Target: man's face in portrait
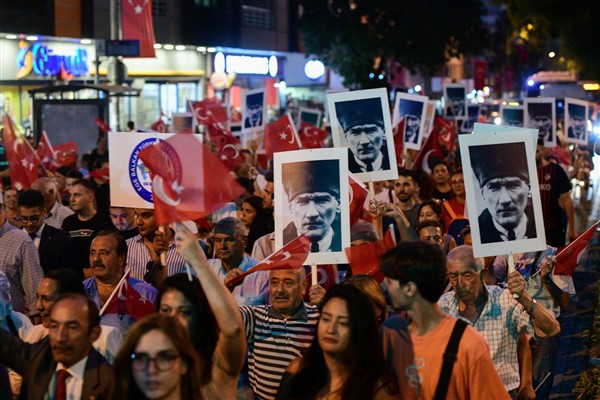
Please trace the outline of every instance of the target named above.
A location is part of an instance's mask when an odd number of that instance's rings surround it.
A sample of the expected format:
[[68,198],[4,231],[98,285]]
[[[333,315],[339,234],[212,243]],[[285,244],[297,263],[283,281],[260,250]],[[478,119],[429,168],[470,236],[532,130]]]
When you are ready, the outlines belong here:
[[419,116],[408,114],[405,116],[406,120],[406,132],[405,132],[407,141],[409,139],[410,139],[414,138],[418,133],[420,127],[420,123],[421,121]]
[[345,137],[352,152],[358,160],[366,164],[372,163],[376,160],[384,141],[384,132],[382,128],[375,124],[364,124],[362,125],[356,125],[345,131]]
[[526,208],[530,190],[529,185],[522,179],[518,177],[504,177],[492,179],[486,182],[482,189],[482,195],[487,207],[493,218],[498,224],[506,229],[514,229],[519,223],[523,217],[525,208]]
[[452,101],[451,107],[455,116],[457,116],[464,115],[465,109],[465,102],[464,98],[453,98]]
[[321,240],[325,237],[329,230],[331,225],[340,211],[340,204],[338,199],[328,192],[314,192],[310,193],[302,193],[295,197],[290,203],[290,209],[296,228],[300,234],[306,234],[307,238],[313,242]]
[[539,131],[539,136],[545,140],[551,139],[552,123],[552,119],[548,116],[539,115],[541,116],[536,116],[532,118],[530,124],[532,128],[537,128]]
[[583,138],[585,133],[585,119],[582,117],[578,115],[572,115],[570,118],[570,126],[572,130],[572,134],[577,138]]

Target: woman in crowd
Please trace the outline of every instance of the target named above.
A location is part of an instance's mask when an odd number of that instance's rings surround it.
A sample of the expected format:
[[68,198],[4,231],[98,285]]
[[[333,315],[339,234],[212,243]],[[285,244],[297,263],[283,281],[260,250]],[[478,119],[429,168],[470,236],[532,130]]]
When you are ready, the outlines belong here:
[[231,399],[235,397],[238,377],[245,357],[246,345],[242,319],[231,293],[212,271],[195,235],[179,229],[175,237],[178,250],[182,256],[194,269],[196,276],[190,281],[185,273],[166,278],[158,297],[157,306],[159,313],[176,317],[187,330],[196,351],[202,362],[200,381],[204,397],[208,399]]
[[248,236],[245,251],[247,254],[251,254],[255,241],[259,238],[273,231],[274,229],[273,215],[271,211],[264,209],[264,202],[261,196],[251,196],[243,200],[241,211],[240,220],[245,224],[248,231]]
[[359,289],[371,300],[378,325],[379,325],[388,318],[388,306],[386,302],[385,296],[381,287],[375,278],[369,275],[354,275],[345,280],[343,284],[349,284]]
[[146,399],[150,400],[173,399],[203,399],[200,390],[200,368],[201,364],[184,328],[173,317],[157,314],[152,314],[138,321],[130,329],[126,339],[115,360],[116,390],[116,398],[123,399]]
[[315,339],[303,358],[296,359],[290,364],[281,384],[277,399],[314,399],[318,398],[337,399],[388,399],[397,398],[396,393],[395,381],[390,378],[379,341],[378,329],[371,301],[360,289],[348,284],[334,286],[327,294],[324,301]]
[[[426,201],[421,204],[419,210],[419,222],[430,220],[436,221],[440,223],[443,227],[442,215],[442,211],[440,206],[435,200]],[[442,247],[446,254],[455,247],[457,246],[456,242],[452,236],[445,233],[443,233],[443,245]]]

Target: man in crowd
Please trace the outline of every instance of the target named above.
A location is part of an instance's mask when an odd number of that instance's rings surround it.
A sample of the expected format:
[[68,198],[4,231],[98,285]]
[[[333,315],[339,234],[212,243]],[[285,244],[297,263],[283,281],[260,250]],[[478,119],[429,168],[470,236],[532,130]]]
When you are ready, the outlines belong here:
[[62,224],[65,218],[74,214],[73,210],[63,205],[57,200],[58,190],[54,182],[50,178],[42,177],[34,181],[31,186],[31,189],[39,190],[44,197],[46,210],[48,211],[45,219],[45,223],[58,229],[62,229]]
[[7,277],[11,287],[11,296],[13,309],[26,315],[35,320],[37,314],[35,306],[36,298],[35,291],[43,275],[37,250],[33,242],[28,234],[10,224],[5,216],[2,197],[0,195],[0,272],[3,272]]
[[115,229],[118,230],[122,237],[126,240],[135,236],[139,233],[138,232],[136,224],[135,211],[133,208],[121,207],[109,206],[109,216]]
[[546,156],[551,150],[544,146],[542,142],[538,140],[536,155],[536,160],[538,177],[544,222],[544,226],[546,242],[549,246],[556,247],[565,247],[567,236],[570,241],[577,237],[574,226],[575,219],[573,202],[570,194],[571,184],[569,179],[563,169],[555,163],[547,160]]
[[114,386],[114,373],[104,358],[92,347],[92,343],[97,339],[100,333],[98,310],[94,303],[81,294],[66,294],[56,301],[50,313],[49,337],[33,344],[26,343],[6,331],[0,330],[0,361],[24,377],[20,398],[33,400],[37,399],[76,398],[87,399],[91,398],[106,399],[113,398]]
[[63,222],[62,229],[69,233],[75,246],[75,254],[81,276],[86,278],[92,276],[89,263],[89,251],[93,233],[109,226],[107,219],[97,212],[95,201],[95,190],[93,185],[90,181],[82,179],[74,183],[71,190],[70,205],[75,214],[68,216]]
[[[515,271],[508,274],[508,290],[497,286],[486,286],[483,281],[484,259],[474,257],[472,247],[463,245],[449,251],[447,264],[448,276],[453,290],[441,296],[438,303],[444,312],[470,321],[475,329],[484,335],[489,346],[492,359],[506,389],[515,400],[519,392],[532,391],[531,386],[525,388],[521,384],[518,354],[519,341],[525,339],[524,344],[535,333],[535,337],[552,337],[560,332],[559,324],[550,312],[525,293],[525,280],[519,272]],[[518,299],[514,299],[512,293],[518,294]]]
[[384,119],[380,98],[375,98],[349,101],[337,102],[335,104],[337,118],[340,124],[349,147],[348,167],[351,173],[356,173],[389,170],[390,166],[386,143]]
[[21,228],[22,226],[21,222],[18,219],[18,205],[17,203],[18,193],[16,189],[12,187],[6,187],[2,193],[4,205],[4,210],[5,216],[8,220],[11,225]]
[[416,232],[420,240],[434,244],[438,246],[443,250],[444,241],[443,230],[442,225],[438,221],[432,220],[426,220],[419,223],[416,228]]
[[[244,249],[246,245],[247,235],[245,224],[233,217],[227,217],[217,222],[213,228],[214,251],[215,258],[209,260],[211,267],[218,277],[226,284],[232,279],[245,272],[256,265],[257,261],[245,255]],[[232,293],[238,305],[255,305],[266,304],[268,301],[268,282],[269,276],[268,272],[262,271],[248,275],[239,285],[232,289]]]
[[[157,290],[149,284],[131,277],[126,277],[124,282],[121,281],[125,272],[125,262],[127,258],[127,244],[117,231],[100,231],[92,241],[89,256],[93,276],[83,282],[86,293],[100,309],[106,304],[116,289],[119,295],[124,294],[130,304],[132,297],[140,297],[135,300],[141,304],[149,305],[151,311],[157,296]],[[114,311],[108,310],[101,316],[101,325],[116,326],[124,336],[127,330],[145,311],[140,308]],[[118,302],[119,300],[113,296],[112,301]]]
[[448,165],[444,162],[438,160],[434,165],[432,171],[432,175],[435,185],[434,198],[441,202],[442,201],[448,200],[454,197],[454,192],[452,191],[452,187],[450,183],[450,173]]
[[380,203],[375,204],[377,212],[382,214],[381,223],[374,218],[374,224],[380,233],[384,234],[387,230],[391,223],[394,227],[396,238],[403,240],[417,240],[418,238],[415,232],[416,227],[419,221],[419,204],[415,196],[415,192],[418,186],[414,180],[412,171],[403,168],[398,171],[399,175],[394,187],[398,204]]
[[[250,385],[255,395],[263,399],[274,399],[282,377],[289,363],[303,354],[313,341],[319,316],[318,309],[304,303],[302,299],[306,289],[306,274],[303,268],[270,271],[269,285],[270,299],[270,305],[248,306],[240,307],[245,326],[246,337],[248,345],[248,364]],[[310,303],[317,304],[321,299],[313,296]],[[319,290],[321,297],[325,293]]]
[[471,165],[479,183],[482,197],[487,208],[481,212],[478,219],[482,244],[535,238],[537,235],[532,205],[530,201],[531,191],[527,166],[527,160],[524,143],[507,143],[490,145],[470,146]]
[[[145,281],[152,284],[156,287],[166,277],[182,272],[186,272],[185,262],[176,249],[171,230],[167,228],[164,232],[160,231],[155,219],[154,210],[150,209],[135,208],[135,219],[139,233],[126,241],[128,249],[127,256],[127,264],[130,269],[130,276],[136,279]],[[161,253],[166,253],[166,266],[161,260]]]
[[[446,286],[446,257],[438,246],[423,242],[404,242],[382,256],[381,266],[392,302],[395,309],[406,311],[410,320],[394,317],[387,320],[383,328],[383,340],[384,352],[395,373],[401,393],[401,398],[412,399],[454,398],[459,399],[491,399],[508,398],[490,357],[488,346],[483,337],[463,321],[445,314],[436,303]],[[447,388],[438,396],[434,396],[440,380],[440,372],[448,351],[447,346],[454,328],[461,326],[465,328],[456,350],[449,357],[455,356],[453,366],[449,375]]]
[[43,195],[38,190],[30,189],[21,193],[18,198],[19,218],[23,225],[23,229],[32,239],[38,251],[41,266],[44,273],[56,268],[66,268],[77,270],[78,265],[75,259],[75,249],[69,234],[63,230],[55,228],[45,223],[46,209]]
[[335,160],[317,160],[313,161],[289,163],[282,165],[283,185],[288,198],[289,208],[293,221],[284,228],[282,241],[286,244],[301,234],[305,234],[311,242],[311,252],[342,251],[341,235],[340,206],[339,163]]

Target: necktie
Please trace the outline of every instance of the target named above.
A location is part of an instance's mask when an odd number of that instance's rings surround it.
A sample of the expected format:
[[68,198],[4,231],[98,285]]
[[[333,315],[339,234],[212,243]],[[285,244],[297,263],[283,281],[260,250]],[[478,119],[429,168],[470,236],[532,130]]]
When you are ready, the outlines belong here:
[[70,373],[65,369],[63,369],[58,371],[57,376],[57,381],[55,395],[55,400],[66,400],[67,396],[66,395],[66,380],[69,376],[70,378]]
[[372,164],[373,163],[368,163],[367,165],[366,163],[366,168],[367,172],[372,172],[374,170]]
[[515,233],[513,229],[509,229],[507,232],[507,237],[509,241],[512,241],[516,239]]
[[32,241],[34,241],[36,237],[36,233],[32,233],[28,235],[31,237]]
[[319,252],[319,246],[318,242],[312,242],[311,245],[310,252]]

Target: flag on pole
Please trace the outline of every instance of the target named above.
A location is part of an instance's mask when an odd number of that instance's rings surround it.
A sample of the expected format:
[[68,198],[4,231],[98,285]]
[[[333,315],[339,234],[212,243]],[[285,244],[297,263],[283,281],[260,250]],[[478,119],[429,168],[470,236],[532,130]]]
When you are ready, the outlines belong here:
[[310,248],[310,241],[305,235],[301,235],[288,243],[279,250],[242,274],[225,283],[228,287],[233,287],[241,283],[246,276],[254,272],[281,269],[288,269],[301,268],[306,260],[308,256]]
[[154,302],[156,296],[156,292],[152,292],[147,285],[140,285],[141,281],[134,279],[129,276],[128,270],[125,277],[122,281],[121,285],[116,288],[118,292],[110,298],[110,302],[104,306],[102,315],[108,314],[129,315],[135,320],[139,320],[145,316],[152,314],[156,312]]
[[139,40],[140,44],[140,52],[139,57],[155,57],[155,52],[154,48],[155,40],[152,15],[152,0],[121,0],[122,36],[124,40]]
[[111,131],[113,131],[112,130],[108,124],[98,117],[95,117],[94,120],[103,133],[107,133]]
[[296,130],[292,120],[289,114],[286,114],[274,122],[266,125],[265,130],[265,148],[266,154],[272,155],[273,153],[287,151],[300,150],[300,144]]
[[150,128],[156,132],[162,133],[166,133],[168,130],[167,126],[164,122],[162,118],[163,117],[162,112],[158,120],[151,125]]
[[75,141],[72,141],[61,144],[53,146],[54,153],[58,167],[63,166],[74,168],[76,167],[78,160],[77,148],[77,144]]
[[455,120],[446,120],[442,117],[436,114],[434,121],[434,126],[433,131],[437,133],[438,140],[448,151],[452,151],[454,146],[455,141],[457,138],[457,134],[456,129]]
[[222,105],[218,99],[214,98],[211,98],[196,102],[190,102],[190,108],[197,125],[203,125],[208,126],[214,124],[219,124],[226,123],[228,120],[227,109]]
[[37,148],[37,155],[43,166],[46,170],[54,172],[58,167],[55,152],[45,131],[43,131]]
[[16,128],[14,123],[6,112],[4,115],[4,123],[3,140],[9,165],[9,172],[12,185],[18,190],[29,189],[34,180],[39,177],[38,170],[40,163],[36,153],[25,138],[17,135]]
[[212,154],[208,148],[201,143],[198,135],[190,134],[177,134],[139,151],[139,157],[150,171],[152,179],[152,196],[155,209],[155,214],[158,225],[163,225],[177,221],[198,219],[220,208],[240,195],[245,190],[237,182],[224,164]]
[[349,173],[348,175],[349,179],[350,197],[349,205],[350,213],[350,226],[354,225],[362,216],[364,204],[369,196],[369,192],[363,183],[356,179],[353,175]]
[[217,139],[216,143],[218,150],[217,155],[220,160],[230,169],[228,170],[233,170],[244,162],[244,159],[240,152],[240,140],[232,135],[223,135]]
[[328,136],[328,132],[313,125],[305,121],[301,121],[301,127],[298,133],[303,148],[308,149],[321,148],[325,147],[325,142]]
[[402,117],[397,125],[393,127],[394,150],[396,155],[396,161],[403,160],[404,139],[405,123],[405,119],[406,118]]
[[[444,141],[446,142],[448,134],[447,130],[448,128],[442,118],[436,115],[434,126],[434,128],[421,149],[417,156],[413,167],[430,173],[431,169],[429,166],[430,159],[434,157],[440,160],[444,159],[444,154],[439,139],[444,134]],[[453,139],[450,139],[453,145]]]
[[397,244],[393,236],[393,229],[388,229],[388,230],[383,240],[350,247],[345,249],[350,266],[353,275],[367,275],[372,276],[377,279],[380,284],[383,280],[384,276],[380,269],[380,258],[386,251],[392,248]]
[[556,257],[554,271],[554,275],[562,275],[571,276],[573,273],[583,252],[590,242],[598,226],[599,222],[596,222],[582,234],[573,241],[558,253]]

